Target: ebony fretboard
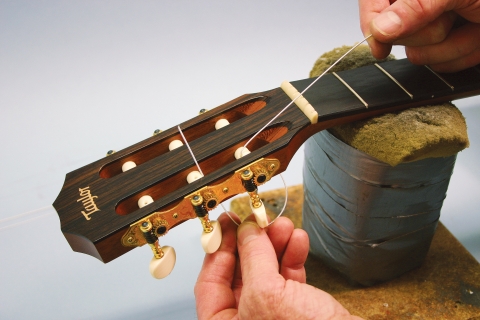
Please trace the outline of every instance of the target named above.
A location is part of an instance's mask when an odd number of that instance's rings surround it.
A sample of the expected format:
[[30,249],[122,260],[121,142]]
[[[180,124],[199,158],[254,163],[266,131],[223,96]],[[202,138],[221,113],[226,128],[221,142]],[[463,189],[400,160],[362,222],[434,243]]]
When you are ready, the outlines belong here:
[[[438,103],[480,94],[480,71],[478,66],[460,72],[448,74],[436,74],[425,66],[412,65],[408,60],[404,59],[379,64],[382,68],[390,74],[404,89],[387,76],[381,69],[374,65],[364,67],[353,70],[338,72],[338,76],[346,82],[368,105],[368,107],[358,98],[338,79],[333,75],[329,74],[324,76],[307,91],[304,96],[316,110],[319,115],[319,121],[326,120],[330,118],[358,113],[400,105],[409,106],[415,106]],[[291,82],[299,91],[304,90],[315,78]]]

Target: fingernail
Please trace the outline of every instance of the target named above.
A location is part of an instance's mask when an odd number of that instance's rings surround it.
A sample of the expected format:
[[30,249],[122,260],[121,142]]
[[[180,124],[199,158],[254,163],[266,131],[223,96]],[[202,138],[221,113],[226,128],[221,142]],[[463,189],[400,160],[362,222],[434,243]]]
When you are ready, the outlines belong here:
[[388,11],[380,14],[373,20],[373,24],[376,29],[381,33],[386,36],[394,34],[401,28],[402,22],[400,18],[396,13],[392,11]]
[[239,227],[237,231],[237,235],[238,243],[242,246],[255,239],[260,235],[261,231],[260,227],[255,223],[250,221],[244,221]]

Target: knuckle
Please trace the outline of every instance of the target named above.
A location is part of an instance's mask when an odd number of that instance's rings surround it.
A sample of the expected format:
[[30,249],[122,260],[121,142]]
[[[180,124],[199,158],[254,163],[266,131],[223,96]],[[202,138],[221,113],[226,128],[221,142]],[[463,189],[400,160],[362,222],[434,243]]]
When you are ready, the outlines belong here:
[[405,51],[408,59],[412,64],[419,65],[425,64],[425,63],[422,52],[418,48],[414,47],[406,47]]
[[444,5],[442,5],[442,1],[434,0],[408,0],[404,2],[413,12],[419,16],[424,17],[426,16],[431,17],[435,17],[440,13],[444,11]]
[[434,44],[442,42],[447,36],[449,32],[450,28],[445,23],[439,22],[440,23],[436,23],[430,28],[429,29],[429,42],[430,44]]

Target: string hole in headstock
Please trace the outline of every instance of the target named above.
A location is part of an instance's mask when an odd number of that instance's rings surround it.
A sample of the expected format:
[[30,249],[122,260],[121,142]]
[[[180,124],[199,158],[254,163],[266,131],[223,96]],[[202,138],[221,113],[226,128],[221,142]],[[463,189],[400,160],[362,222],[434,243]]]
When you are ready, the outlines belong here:
[[167,227],[163,225],[160,226],[156,229],[155,233],[159,236],[163,235],[167,231]]
[[259,175],[257,178],[256,176],[256,181],[260,184],[264,183],[266,180],[266,176],[263,174]]
[[216,207],[217,203],[217,201],[213,199],[211,200],[209,200],[206,205],[208,209],[212,209]]

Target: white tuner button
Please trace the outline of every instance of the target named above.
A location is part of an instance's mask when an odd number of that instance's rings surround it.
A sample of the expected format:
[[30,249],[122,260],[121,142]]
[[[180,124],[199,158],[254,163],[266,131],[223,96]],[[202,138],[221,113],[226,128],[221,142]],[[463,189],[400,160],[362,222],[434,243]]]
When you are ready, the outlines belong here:
[[253,207],[251,203],[250,204],[251,209],[254,214],[256,221],[259,226],[259,227],[264,228],[268,226],[268,220],[265,207],[263,203],[263,202],[260,201],[261,205],[260,207],[256,208]]
[[169,150],[171,151],[177,148],[182,146],[183,144],[183,142],[179,140],[172,140],[174,141],[170,142],[169,146]]
[[241,147],[239,148],[235,151],[234,155],[236,159],[239,159],[244,156],[249,154],[251,152],[248,149],[248,148]]
[[122,166],[122,172],[128,171],[129,170],[135,167],[136,167],[136,163],[132,161],[129,161],[125,162]]
[[203,232],[201,236],[201,243],[205,253],[213,253],[217,251],[222,241],[222,232],[220,223],[217,222],[219,221],[211,221],[211,225],[214,229],[212,231],[208,233],[204,231]]
[[217,121],[215,125],[216,130],[217,130],[226,126],[230,124],[228,120],[224,119],[221,119]]
[[198,171],[191,171],[187,176],[187,181],[189,184],[203,177],[203,175]]
[[174,248],[169,246],[165,246],[161,248],[163,252],[163,257],[159,259],[153,257],[150,263],[149,269],[152,276],[157,279],[162,279],[169,275],[173,269],[176,261],[176,254]]
[[148,195],[144,195],[138,200],[138,204],[139,208],[141,208],[153,202],[153,198],[152,197]]

